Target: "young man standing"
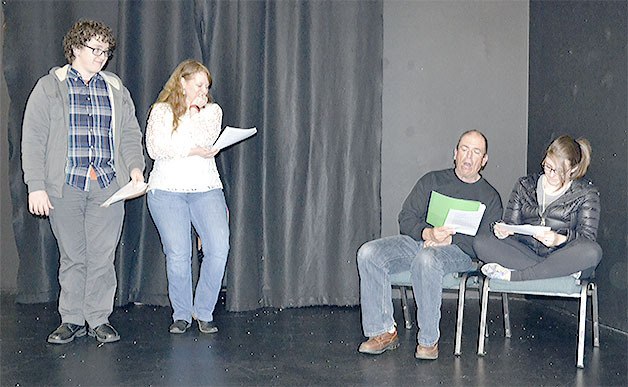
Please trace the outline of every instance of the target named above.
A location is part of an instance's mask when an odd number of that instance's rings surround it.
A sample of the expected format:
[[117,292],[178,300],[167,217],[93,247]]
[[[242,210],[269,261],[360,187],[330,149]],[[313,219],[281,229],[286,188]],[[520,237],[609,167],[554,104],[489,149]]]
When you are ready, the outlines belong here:
[[24,115],[22,138],[22,165],[28,192],[29,212],[39,216],[48,216],[60,251],[59,283],[61,288],[58,305],[62,324],[48,336],[48,343],[64,344],[87,334],[104,343],[118,341],[121,337],[109,322],[117,283],[114,262],[116,248],[120,237],[124,215],[124,202],[119,202],[105,208],[99,206],[110,196],[130,180],[137,184],[143,182],[144,157],[141,141],[142,136],[130,94],[116,74],[102,71],[115,47],[115,39],[110,28],[99,21],[79,20],[65,35],[63,45],[68,65],[54,68],[37,82],[28,100]]

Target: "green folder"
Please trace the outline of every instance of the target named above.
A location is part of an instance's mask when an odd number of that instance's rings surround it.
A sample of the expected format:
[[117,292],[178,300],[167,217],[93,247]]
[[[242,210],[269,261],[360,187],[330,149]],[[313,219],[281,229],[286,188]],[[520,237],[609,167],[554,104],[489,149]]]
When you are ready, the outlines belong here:
[[446,219],[450,209],[465,211],[471,211],[475,212],[479,210],[482,203],[478,201],[467,200],[450,197],[439,193],[432,190],[428,208],[427,223],[435,227],[440,227],[444,225]]

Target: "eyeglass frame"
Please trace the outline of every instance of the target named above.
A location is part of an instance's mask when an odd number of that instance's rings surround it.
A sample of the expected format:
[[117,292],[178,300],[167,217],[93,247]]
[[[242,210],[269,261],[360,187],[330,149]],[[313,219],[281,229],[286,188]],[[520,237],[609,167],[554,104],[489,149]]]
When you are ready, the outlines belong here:
[[544,162],[540,164],[542,165],[543,170],[546,174],[550,174],[551,173],[557,176],[560,176],[563,172],[563,170],[559,168],[553,168]]
[[108,49],[109,50],[103,50],[99,48],[94,48],[89,46],[85,44],[83,44],[83,46],[92,50],[92,54],[97,57],[102,55],[103,54],[104,54],[106,58],[110,58],[113,54],[113,51]]

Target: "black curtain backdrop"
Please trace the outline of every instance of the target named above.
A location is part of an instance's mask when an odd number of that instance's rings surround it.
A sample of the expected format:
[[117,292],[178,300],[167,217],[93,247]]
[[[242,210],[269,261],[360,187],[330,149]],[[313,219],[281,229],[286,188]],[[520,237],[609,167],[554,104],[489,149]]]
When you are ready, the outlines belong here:
[[[224,110],[223,125],[258,128],[257,136],[223,151],[217,159],[230,211],[231,245],[226,278],[228,310],[239,311],[265,307],[295,307],[315,305],[355,305],[359,303],[356,251],[361,244],[380,235],[380,172],[383,6],[381,1],[281,1],[73,1],[3,2],[6,23],[4,69],[10,96],[10,112],[8,128],[10,183],[14,212],[13,224],[20,258],[17,301],[24,303],[55,301],[58,297],[58,250],[47,219],[39,219],[28,214],[20,160],[21,121],[26,100],[36,81],[53,66],[64,64],[61,39],[73,22],[82,17],[95,18],[113,27],[119,44],[107,69],[120,75],[134,98],[139,122],[144,128],[149,108],[174,67],[185,58],[198,58],[208,66],[214,79],[212,95]],[[116,260],[118,283],[116,306],[134,302],[168,306],[165,261],[158,236],[143,197],[126,202],[126,218]],[[147,177],[152,163],[147,159]]]
[[[628,177],[627,173],[628,125],[628,52],[628,6],[625,1],[553,2],[536,2],[530,2],[530,77],[528,152],[528,171],[537,171],[546,148],[555,137],[563,133],[589,138],[592,146],[592,161],[585,178],[591,180],[600,190],[601,212],[597,240],[603,250],[603,258],[596,271],[596,280],[600,294],[600,322],[628,333],[628,267],[628,217]],[[577,304],[566,301],[559,304],[577,314]]]

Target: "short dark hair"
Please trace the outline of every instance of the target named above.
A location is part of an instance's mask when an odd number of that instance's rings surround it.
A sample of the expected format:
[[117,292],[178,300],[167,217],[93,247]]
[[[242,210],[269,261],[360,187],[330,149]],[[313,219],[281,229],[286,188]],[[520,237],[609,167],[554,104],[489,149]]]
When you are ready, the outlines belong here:
[[466,131],[460,136],[456,145],[456,149],[457,149],[460,143],[460,142],[464,136],[471,133],[475,133],[479,135],[483,138],[485,145],[485,154],[488,154],[488,141],[486,137],[483,133],[478,130],[472,129],[474,130],[468,130]]
[[109,46],[108,50],[111,52],[115,49],[116,43],[112,30],[102,22],[88,19],[81,19],[72,26],[63,39],[63,44],[64,54],[69,63],[72,63],[75,58],[73,48],[78,48],[89,42],[92,38],[96,37],[104,43],[108,44]]

